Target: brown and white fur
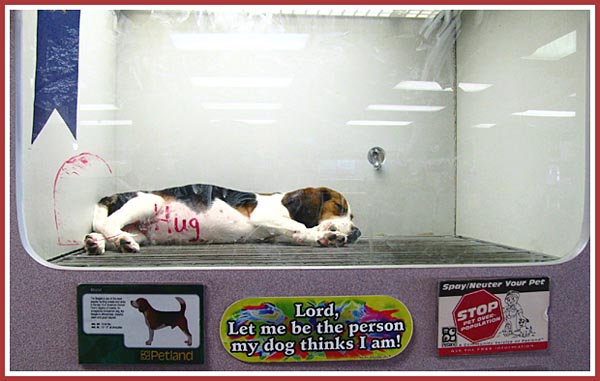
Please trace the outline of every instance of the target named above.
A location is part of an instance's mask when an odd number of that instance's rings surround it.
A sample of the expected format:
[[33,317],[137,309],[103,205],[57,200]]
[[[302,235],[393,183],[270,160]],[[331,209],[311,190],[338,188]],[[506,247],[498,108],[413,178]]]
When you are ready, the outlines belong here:
[[160,311],[153,308],[146,298],[140,298],[131,301],[131,305],[144,315],[145,321],[149,331],[149,337],[145,345],[151,345],[154,338],[154,331],[161,328],[170,327],[172,328],[179,327],[183,333],[188,337],[185,342],[188,346],[192,346],[192,336],[188,328],[188,323],[185,315],[186,305],[184,300],[178,296],[176,298],[180,305],[180,311]]
[[261,194],[237,191],[212,185],[196,184],[155,191],[143,191],[117,194],[101,199],[95,209],[93,219],[93,231],[84,238],[86,252],[91,255],[103,254],[107,249],[115,249],[122,252],[140,252],[140,245],[258,242],[276,242],[336,247],[355,242],[362,233],[352,222],[353,217],[347,200],[338,192],[327,187],[301,189],[285,193]]

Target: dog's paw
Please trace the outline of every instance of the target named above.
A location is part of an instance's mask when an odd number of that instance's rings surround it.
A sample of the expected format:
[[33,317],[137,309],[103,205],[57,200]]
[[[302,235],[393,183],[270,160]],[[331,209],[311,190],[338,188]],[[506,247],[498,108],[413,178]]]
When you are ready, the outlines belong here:
[[298,232],[293,235],[294,241],[298,244],[306,244],[319,246],[326,247],[340,247],[345,245],[348,241],[347,235],[342,233],[338,231],[321,231],[317,229],[310,229],[303,232]]
[[317,243],[321,246],[326,247],[339,247],[344,246],[347,242],[347,237],[345,234],[335,231],[326,231],[317,239]]
[[149,340],[145,342],[146,345],[150,345],[153,343],[151,342],[153,341]]
[[91,233],[86,235],[84,239],[84,247],[86,254],[91,255],[102,255],[105,251],[105,237],[98,233]]
[[134,240],[130,234],[124,233],[115,240],[115,244],[119,251],[126,253],[137,253],[140,251],[140,247],[138,243]]

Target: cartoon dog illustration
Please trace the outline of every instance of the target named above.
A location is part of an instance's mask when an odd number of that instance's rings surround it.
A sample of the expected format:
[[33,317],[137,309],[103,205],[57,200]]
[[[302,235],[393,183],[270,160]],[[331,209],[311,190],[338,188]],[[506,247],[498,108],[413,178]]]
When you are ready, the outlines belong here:
[[188,346],[192,346],[192,336],[188,328],[188,323],[185,316],[186,304],[182,297],[176,297],[181,307],[179,311],[160,311],[153,308],[146,298],[140,298],[131,301],[131,305],[143,314],[149,331],[149,338],[146,342],[146,345],[151,345],[154,338],[154,331],[168,326],[172,328],[179,327],[183,333],[187,336],[187,340],[185,342]]
[[533,335],[535,333],[532,326],[531,325],[529,319],[525,317],[521,317],[519,320],[519,330],[515,333],[522,337],[527,337]]

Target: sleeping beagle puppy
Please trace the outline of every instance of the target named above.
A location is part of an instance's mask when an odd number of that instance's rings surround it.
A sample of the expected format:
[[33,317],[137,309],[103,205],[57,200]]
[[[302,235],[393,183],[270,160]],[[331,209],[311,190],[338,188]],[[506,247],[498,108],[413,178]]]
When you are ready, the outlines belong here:
[[352,222],[353,217],[347,200],[339,192],[325,187],[300,189],[285,193],[262,194],[238,191],[212,185],[196,184],[153,191],[145,191],[122,193],[102,198],[96,206],[94,211],[92,232],[84,237],[85,251],[91,255],[103,254],[108,248],[127,253],[140,252],[140,245],[180,244],[278,242],[336,247],[355,242],[362,233]]
[[192,334],[189,332],[187,320],[185,316],[186,304],[182,297],[175,297],[181,306],[180,311],[161,311],[155,310],[145,298],[140,298],[131,301],[131,305],[143,314],[149,331],[149,338],[146,342],[146,345],[151,345],[154,338],[154,331],[161,328],[170,327],[172,328],[179,327],[183,333],[187,336],[187,340],[185,342],[188,346],[192,346]]

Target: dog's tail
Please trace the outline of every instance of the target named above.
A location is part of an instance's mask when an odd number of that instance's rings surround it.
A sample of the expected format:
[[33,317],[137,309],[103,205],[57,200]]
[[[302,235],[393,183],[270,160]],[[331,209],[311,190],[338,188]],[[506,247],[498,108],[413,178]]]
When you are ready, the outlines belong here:
[[176,297],[177,301],[179,302],[181,306],[180,313],[184,313],[186,309],[186,304],[183,298],[179,297]]

